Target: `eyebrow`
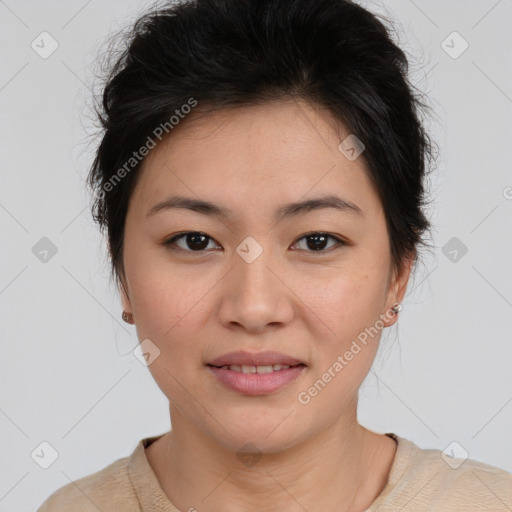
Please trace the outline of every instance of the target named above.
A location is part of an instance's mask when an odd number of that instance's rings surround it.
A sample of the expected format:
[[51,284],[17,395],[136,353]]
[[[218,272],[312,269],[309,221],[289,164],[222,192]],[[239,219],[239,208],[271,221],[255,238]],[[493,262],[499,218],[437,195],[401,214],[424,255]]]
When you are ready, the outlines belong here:
[[[320,197],[292,203],[284,204],[277,209],[275,215],[275,220],[281,220],[285,218],[299,216],[311,211],[329,208],[333,208],[343,212],[353,213],[364,216],[363,211],[357,205],[352,202],[332,194]],[[209,216],[226,219],[234,215],[232,210],[215,204],[208,201],[181,196],[173,196],[154,205],[147,213],[147,217],[150,217],[161,211],[176,209],[184,209],[189,210]]]

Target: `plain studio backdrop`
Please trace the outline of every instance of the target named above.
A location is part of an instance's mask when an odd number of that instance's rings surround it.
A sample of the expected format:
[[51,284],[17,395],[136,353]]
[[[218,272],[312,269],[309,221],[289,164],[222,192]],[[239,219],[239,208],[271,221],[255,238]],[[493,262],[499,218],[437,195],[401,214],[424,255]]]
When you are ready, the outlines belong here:
[[[134,20],[150,3],[137,0],[45,2],[8,0],[0,2],[0,91],[2,158],[0,201],[1,246],[0,291],[1,380],[0,385],[0,511],[34,511],[52,491],[130,454],[139,439],[169,430],[168,403],[145,366],[132,354],[137,342],[135,327],[122,322],[119,295],[109,282],[106,245],[90,216],[85,177],[92,159],[91,85],[94,61],[108,34]],[[395,1],[361,3],[371,10],[392,16],[398,29],[399,43],[411,58],[412,83],[428,94],[438,117],[426,125],[440,148],[438,169],[431,179],[435,251],[425,256],[408,288],[397,326],[385,331],[375,363],[360,391],[359,420],[363,425],[381,433],[394,432],[425,448],[436,448],[492,464],[512,472],[512,338],[510,332],[512,316],[512,122],[512,0]]]

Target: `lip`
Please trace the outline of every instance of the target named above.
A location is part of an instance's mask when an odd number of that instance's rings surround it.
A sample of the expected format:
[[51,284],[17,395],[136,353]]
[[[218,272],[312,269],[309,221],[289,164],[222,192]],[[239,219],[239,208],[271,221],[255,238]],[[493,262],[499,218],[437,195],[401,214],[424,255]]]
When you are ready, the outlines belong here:
[[268,365],[294,366],[302,364],[302,365],[307,366],[305,363],[292,357],[282,353],[274,351],[267,351],[255,353],[244,351],[235,351],[220,356],[207,363],[208,366],[217,367],[233,365],[259,366]]
[[239,393],[247,395],[266,395],[274,392],[298,378],[307,368],[304,364],[281,370],[263,374],[254,373],[246,374],[234,371],[224,368],[219,368],[209,365],[207,367],[225,386]]

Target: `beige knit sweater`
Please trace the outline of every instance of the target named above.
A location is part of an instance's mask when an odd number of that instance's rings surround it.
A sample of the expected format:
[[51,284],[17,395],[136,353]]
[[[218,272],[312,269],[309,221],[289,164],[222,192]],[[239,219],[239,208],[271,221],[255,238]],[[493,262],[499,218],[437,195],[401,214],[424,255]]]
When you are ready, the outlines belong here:
[[[512,474],[498,468],[468,458],[459,467],[456,459],[445,461],[439,449],[422,449],[412,442],[393,433],[386,433],[398,442],[397,451],[391,469],[387,485],[366,512],[471,512],[475,511],[496,512],[512,512]],[[96,473],[81,478],[55,491],[36,512],[182,512],[172,504],[164,493],[145,455],[145,448],[162,435],[142,439],[130,456],[119,459]]]

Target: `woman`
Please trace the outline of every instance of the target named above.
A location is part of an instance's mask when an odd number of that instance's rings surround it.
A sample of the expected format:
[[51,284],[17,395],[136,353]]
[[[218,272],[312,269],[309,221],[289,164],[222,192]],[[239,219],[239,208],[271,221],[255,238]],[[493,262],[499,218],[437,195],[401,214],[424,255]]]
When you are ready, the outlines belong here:
[[195,0],[148,13],[135,24],[127,49],[114,65],[104,91],[101,118],[105,131],[88,179],[96,195],[93,217],[108,234],[112,270],[122,295],[123,320],[136,325],[141,357],[170,403],[171,432],[141,440],[133,454],[58,490],[40,507],[40,512],[63,510],[223,511],[272,510],[302,511],[509,510],[512,506],[512,474],[474,460],[452,459],[438,450],[426,450],[393,433],[378,434],[357,423],[358,390],[372,365],[383,330],[396,323],[409,279],[430,224],[423,210],[427,200],[424,184],[433,147],[419,119],[421,102],[408,81],[406,56],[393,42],[384,24],[364,8],[347,0]]

